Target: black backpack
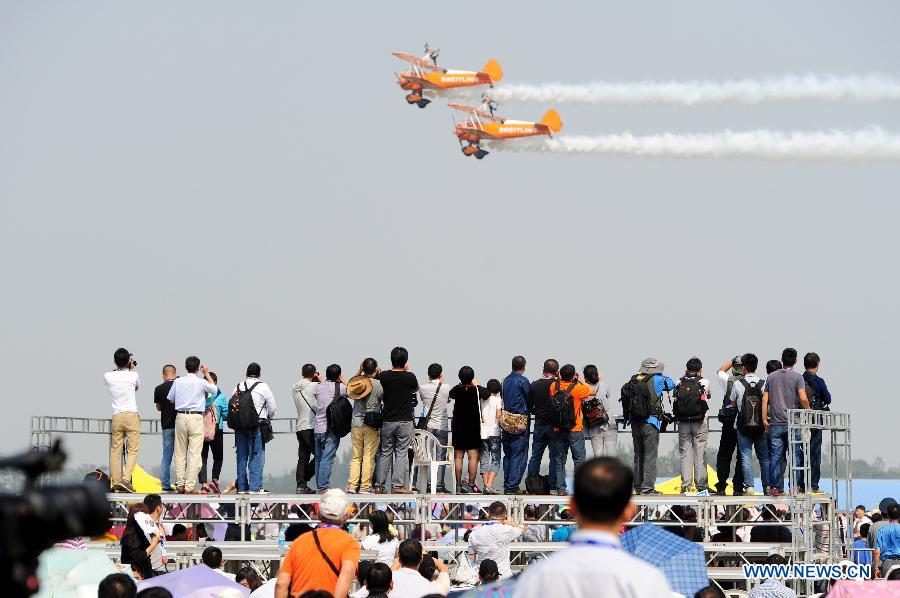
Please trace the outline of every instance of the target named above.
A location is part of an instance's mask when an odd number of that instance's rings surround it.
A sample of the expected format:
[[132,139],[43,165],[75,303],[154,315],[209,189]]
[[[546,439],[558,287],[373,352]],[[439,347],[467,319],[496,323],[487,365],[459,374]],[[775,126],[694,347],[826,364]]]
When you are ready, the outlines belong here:
[[339,438],[345,437],[351,430],[353,407],[347,396],[340,393],[340,383],[335,381],[335,386],[334,397],[326,409],[326,415],[327,429]]
[[623,414],[625,421],[645,419],[651,416],[660,414],[662,408],[658,406],[659,401],[655,391],[653,378],[656,374],[636,374],[622,387],[620,401],[623,408]]
[[525,479],[526,491],[528,494],[535,495],[549,495],[551,489],[550,486],[550,479],[548,475],[543,475],[536,473],[529,476]]
[[234,394],[228,403],[228,412],[227,423],[228,427],[234,430],[249,430],[257,428],[259,424],[259,412],[256,411],[252,395],[252,391],[260,382],[256,381],[253,385],[248,388],[245,381],[243,390],[238,386]]
[[570,430],[575,427],[576,423],[575,405],[571,393],[574,388],[576,383],[573,381],[565,391],[560,390],[560,380],[555,380],[556,392],[552,393],[550,399],[550,421],[553,426],[562,430]]
[[708,407],[707,401],[701,399],[702,391],[699,378],[686,376],[682,378],[674,391],[674,402],[673,409],[676,420],[681,421],[701,421],[704,417]]
[[740,411],[737,422],[738,430],[745,435],[756,435],[763,431],[762,411],[763,381],[759,381],[749,382],[743,378],[738,380],[744,386],[744,392]]

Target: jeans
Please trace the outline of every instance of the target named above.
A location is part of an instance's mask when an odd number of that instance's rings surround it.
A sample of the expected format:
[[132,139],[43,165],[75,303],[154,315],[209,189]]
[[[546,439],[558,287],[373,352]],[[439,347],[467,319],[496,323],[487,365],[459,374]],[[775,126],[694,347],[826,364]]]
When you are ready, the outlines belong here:
[[618,432],[616,428],[611,427],[611,429],[600,432],[590,437],[590,441],[594,457],[606,456],[613,457],[617,457],[617,436]]
[[822,437],[822,429],[812,429],[810,439],[810,453],[811,485],[813,490],[818,492],[821,472],[821,459]]
[[652,424],[635,422],[632,426],[632,436],[634,448],[634,488],[636,492],[648,492],[654,490],[657,476],[657,465],[659,441],[659,430]]
[[748,436],[738,432],[738,443],[742,461],[744,488],[752,488],[754,479],[752,471],[752,451],[755,449],[760,468],[763,490],[770,486],[770,470],[769,440],[767,432],[762,432],[755,436]]
[[679,450],[681,469],[681,487],[683,492],[690,488],[692,481],[698,491],[703,491],[708,489],[706,454],[708,438],[708,425],[706,419],[699,421],[678,421]]
[[500,462],[501,440],[499,436],[493,436],[486,439],[482,439],[482,446],[480,456],[480,473],[495,473],[499,472]]
[[333,464],[339,444],[339,440],[330,430],[323,433],[315,433],[315,470],[317,490],[321,492],[330,487],[330,482]]
[[298,444],[297,461],[295,476],[296,485],[299,489],[306,485],[312,479],[315,474],[315,462],[314,458],[315,450],[315,441],[314,434],[312,429],[298,430],[296,434]]
[[[724,494],[731,471],[731,462],[737,446],[737,433],[734,426],[723,424],[721,433],[719,449],[717,455],[716,466],[718,481],[715,489],[720,493]],[[738,449],[733,479],[732,479],[735,492],[744,487],[744,483],[742,464],[742,456]]]
[[376,486],[385,487],[388,467],[392,468],[392,483],[394,488],[401,488],[407,485],[409,473],[409,461],[408,450],[411,443],[414,430],[412,421],[400,421],[396,422],[384,422],[381,429],[381,440],[380,457],[376,470]]
[[[237,456],[237,492],[257,491],[262,489],[262,482],[265,459],[265,446],[258,428],[251,430],[235,430],[235,440]],[[248,481],[248,468],[249,470],[249,484]]]
[[545,447],[549,452],[549,457],[550,465],[549,469],[550,483],[550,488],[556,488],[557,486],[553,464],[555,460],[556,448],[554,441],[553,443],[552,429],[551,425],[535,423],[533,430],[533,436],[531,457],[528,463],[527,476],[531,476],[539,473]]
[[201,454],[202,462],[201,468],[199,474],[199,480],[201,484],[209,482],[206,474],[209,449],[212,448],[213,461],[211,475],[211,479],[218,482],[222,467],[223,461],[223,430],[217,427],[214,439],[204,443]]
[[504,493],[513,494],[518,491],[528,463],[528,447],[529,435],[527,431],[520,434],[511,434],[502,430],[501,437],[503,455]]
[[[788,448],[788,429],[787,425],[774,425],[769,428],[768,435],[769,439],[768,444],[769,448],[770,470],[769,478],[770,486],[780,491],[784,491],[784,475],[787,461],[786,460]],[[802,462],[802,453],[795,456]]]
[[162,444],[161,477],[162,492],[168,492],[171,488],[171,482],[170,471],[174,452],[175,440],[175,427],[168,429],[162,429]]
[[586,454],[585,439],[582,431],[562,431],[558,432],[553,432],[553,440],[555,447],[554,461],[551,465],[551,470],[555,471],[556,487],[557,492],[563,494],[567,494],[565,465],[568,453],[570,450],[576,468],[586,460]]
[[[430,492],[442,491],[446,491],[445,476],[447,465],[442,465],[438,467],[437,485],[437,489],[431,489]],[[449,431],[432,428],[426,430],[436,437],[441,445],[447,446],[449,438]],[[447,459],[447,448],[439,448],[436,452],[437,459],[442,461]],[[413,470],[413,485],[417,487],[418,481],[418,475],[419,469],[418,467]],[[378,460],[376,458],[376,469]]]

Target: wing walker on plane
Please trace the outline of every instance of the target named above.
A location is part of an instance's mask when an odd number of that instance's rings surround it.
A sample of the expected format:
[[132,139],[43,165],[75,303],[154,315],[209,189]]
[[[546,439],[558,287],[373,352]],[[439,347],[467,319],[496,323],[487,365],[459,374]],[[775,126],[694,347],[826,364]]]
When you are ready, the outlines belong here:
[[496,60],[490,59],[481,71],[470,71],[447,69],[437,66],[438,49],[432,49],[426,43],[425,52],[422,58],[403,52],[394,52],[394,56],[410,64],[410,69],[397,74],[397,83],[404,90],[409,92],[405,97],[407,102],[424,109],[434,98],[449,90],[459,88],[486,85],[491,87],[503,77],[502,69]]
[[546,112],[540,121],[534,122],[509,119],[494,115],[497,103],[485,96],[482,108],[453,103],[448,105],[465,116],[460,123],[455,121],[454,132],[459,141],[462,153],[467,156],[473,156],[477,159],[483,159],[489,152],[481,147],[482,142],[497,143],[527,137],[546,135],[550,137],[561,130],[562,122],[556,110],[551,109]]

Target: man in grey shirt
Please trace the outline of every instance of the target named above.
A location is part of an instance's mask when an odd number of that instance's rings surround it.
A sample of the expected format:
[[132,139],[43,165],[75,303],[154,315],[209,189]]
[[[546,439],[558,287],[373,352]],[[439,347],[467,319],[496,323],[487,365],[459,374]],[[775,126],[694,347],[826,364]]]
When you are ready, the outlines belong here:
[[366,415],[380,413],[383,388],[380,381],[374,378],[379,372],[377,360],[370,357],[362,362],[356,375],[348,383],[348,397],[353,399],[353,411],[351,425],[352,455],[347,489],[347,493],[371,493],[376,457],[380,443],[380,429],[366,424]]
[[[805,382],[802,375],[792,369],[797,361],[797,350],[792,348],[785,348],[782,354],[783,369],[772,373],[765,382],[762,404],[763,423],[769,434],[770,474],[770,495],[777,496],[783,492],[784,484],[784,472],[781,465],[785,462],[788,445],[788,420],[787,413],[789,409],[810,409],[805,389]],[[802,464],[803,454],[797,454],[795,458],[798,465]],[[798,491],[805,492],[805,488],[801,487]]]
[[315,473],[314,457],[315,448],[314,429],[316,414],[316,388],[321,378],[314,364],[305,364],[301,371],[301,379],[293,386],[293,397],[297,411],[298,423],[296,435],[298,443],[298,459],[296,469],[296,494],[312,494],[316,493],[307,485]]
[[[427,418],[426,430],[437,438],[440,444],[446,446],[449,438],[449,430],[447,410],[451,385],[445,383],[441,365],[433,362],[428,369],[429,382],[420,386],[417,424],[420,418]],[[446,493],[445,478],[446,466],[439,466],[436,492]],[[446,460],[446,449],[439,449],[437,455],[438,460]],[[414,486],[417,482],[418,469],[414,474]]]

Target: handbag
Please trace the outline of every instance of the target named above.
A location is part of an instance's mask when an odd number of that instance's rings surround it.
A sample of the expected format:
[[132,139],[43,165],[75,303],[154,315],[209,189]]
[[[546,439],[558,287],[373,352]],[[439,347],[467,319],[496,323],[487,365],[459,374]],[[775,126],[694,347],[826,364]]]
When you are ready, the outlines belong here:
[[373,411],[367,411],[364,415],[364,419],[363,421],[364,425],[372,428],[379,429],[383,426],[384,419],[383,414],[381,410],[377,410]]
[[441,387],[443,383],[439,382],[436,389],[429,409],[426,415],[420,416],[415,427],[418,429],[425,430],[427,429],[427,424],[430,418],[436,403],[437,398]]
[[498,421],[500,428],[504,431],[511,434],[521,434],[525,432],[528,426],[528,414],[518,414],[509,412],[504,409],[502,409]]
[[259,429],[261,437],[263,444],[267,444],[269,442],[274,439],[274,432],[271,423],[268,419],[261,419],[259,422]]
[[582,410],[584,419],[588,426],[604,425],[609,423],[609,415],[601,400],[596,395],[582,401]]

